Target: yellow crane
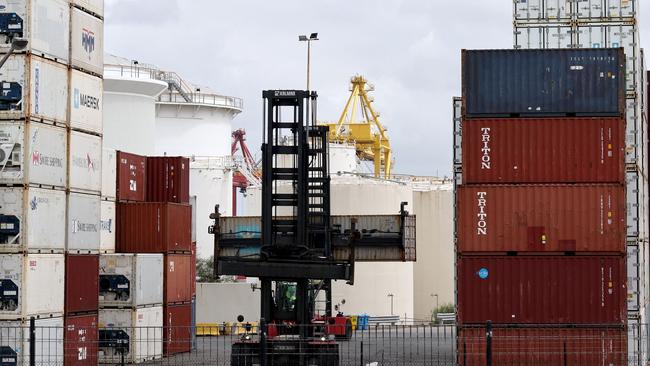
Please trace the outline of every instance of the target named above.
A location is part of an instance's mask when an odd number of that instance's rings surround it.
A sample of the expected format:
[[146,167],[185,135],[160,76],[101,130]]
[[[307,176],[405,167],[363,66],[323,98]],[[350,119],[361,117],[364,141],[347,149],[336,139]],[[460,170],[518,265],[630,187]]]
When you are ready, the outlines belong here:
[[[323,123],[329,127],[329,138],[330,142],[351,143],[355,145],[358,158],[363,161],[374,161],[374,176],[379,177],[390,178],[391,174],[392,157],[390,143],[386,130],[380,122],[379,115],[372,106],[373,99],[369,97],[368,92],[374,91],[374,87],[369,84],[363,76],[353,76],[351,80],[351,94],[337,123]],[[357,122],[357,117],[361,118]]]

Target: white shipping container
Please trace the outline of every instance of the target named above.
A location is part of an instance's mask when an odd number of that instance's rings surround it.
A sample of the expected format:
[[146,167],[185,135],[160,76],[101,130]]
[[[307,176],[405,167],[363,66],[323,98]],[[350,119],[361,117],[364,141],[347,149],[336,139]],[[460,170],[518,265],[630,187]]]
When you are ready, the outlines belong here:
[[522,23],[547,22],[549,21],[556,22],[568,22],[572,19],[573,13],[572,0],[513,0],[514,6],[514,21]]
[[70,128],[87,131],[98,134],[102,134],[103,130],[103,97],[103,83],[102,79],[80,71],[72,69],[70,72],[70,101],[69,105],[70,111]]
[[116,155],[116,151],[109,149],[103,149],[102,154],[102,181],[101,194],[103,199],[115,200],[116,196],[116,182],[117,178],[116,171],[117,164]]
[[62,188],[67,188],[67,132],[64,128],[35,122],[0,121],[0,184],[23,185],[41,185]]
[[103,54],[104,50],[103,43],[103,21],[79,9],[73,7],[71,10],[71,31],[70,57],[72,66],[79,68],[98,75],[103,75]]
[[64,310],[64,294],[65,260],[63,254],[0,254],[0,319],[16,319],[33,316],[47,317],[51,315],[62,315]]
[[607,9],[606,0],[577,0],[576,5],[575,14],[577,19],[582,20],[597,20],[603,18],[607,16]]
[[10,37],[20,37],[28,40],[27,51],[33,54],[57,60],[68,65],[69,53],[70,12],[68,0],[0,0],[0,12],[5,20],[0,28],[0,53],[6,53],[10,47]]
[[104,306],[133,307],[162,304],[163,298],[163,254],[101,254],[100,259],[100,274],[99,303],[100,307]]
[[[64,321],[63,317],[56,317],[52,318],[41,318],[35,320],[36,333],[35,336],[35,357],[36,365],[62,365],[64,360],[64,348],[63,343],[64,325]],[[2,355],[1,365],[29,365],[30,353],[29,341],[30,337],[29,330],[29,319],[21,319],[23,320],[0,321],[0,347],[5,347],[5,351]]]
[[67,243],[66,248],[68,252],[75,253],[98,253],[100,249],[100,197],[97,195],[93,195],[74,193],[69,193],[68,198]]
[[104,14],[104,0],[71,0],[71,3],[86,10],[86,11],[96,15],[97,16],[103,18]]
[[[123,330],[120,333],[120,339],[128,341],[128,346],[129,353],[125,354],[125,361],[129,363],[138,363],[162,358],[162,343],[163,309],[161,306],[133,309],[99,309],[99,324],[100,340],[102,337],[102,333],[111,334],[110,330]],[[99,363],[109,363],[120,362],[121,358],[121,353],[114,347],[99,347]]]
[[639,265],[640,253],[638,245],[627,245],[627,290],[628,294],[627,299],[627,311],[640,311],[640,299],[639,294],[641,277],[641,266]]
[[616,20],[617,17],[621,20],[626,20],[620,18],[634,18],[638,16],[638,0],[606,0],[607,6],[607,12],[606,16],[612,20]]
[[22,119],[28,117],[34,119],[40,119],[57,122],[63,124],[67,123],[68,79],[68,68],[64,65],[31,55],[20,54],[11,56],[0,70],[1,90],[3,97],[0,103],[0,119]]
[[524,26],[516,27],[514,31],[514,44],[516,49],[528,49],[551,48],[568,48],[572,46],[573,42],[573,34],[572,27],[567,25],[562,25],[542,26],[537,25],[533,26]]
[[63,252],[65,248],[65,233],[66,195],[64,191],[37,188],[31,187],[27,188],[17,187],[0,187],[0,227],[2,231],[0,235],[0,252],[6,253],[27,252]]
[[101,200],[100,235],[100,253],[115,253],[115,209],[116,203],[112,201],[105,201]]
[[102,141],[101,137],[87,134],[82,132],[74,131],[70,131],[69,138],[70,151],[69,186],[71,191],[85,192],[97,194],[101,194],[101,189],[102,175],[101,171],[102,149]]

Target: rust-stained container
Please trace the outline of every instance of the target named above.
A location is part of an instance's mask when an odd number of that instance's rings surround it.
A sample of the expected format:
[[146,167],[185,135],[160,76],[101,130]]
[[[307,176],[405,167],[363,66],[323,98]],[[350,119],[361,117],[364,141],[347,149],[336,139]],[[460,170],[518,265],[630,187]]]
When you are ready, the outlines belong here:
[[162,202],[189,203],[189,159],[182,157],[147,157],[147,175],[146,182],[147,186],[146,193],[146,201],[151,202]]
[[473,257],[460,257],[457,262],[457,303],[459,324],[485,324],[489,319],[495,324],[612,324],[624,325],[626,317],[627,281],[625,256],[475,256]]
[[196,295],[196,271],[197,257],[196,242],[192,242],[191,251],[191,290],[192,297],[193,299]]
[[116,193],[118,201],[130,201],[143,202],[146,198],[146,157],[120,151],[117,151],[117,191]]
[[[553,365],[590,366],[598,365],[615,366],[627,366],[627,334],[625,329],[621,327],[615,328],[504,328],[494,327],[492,334],[492,365],[515,365],[520,366]],[[458,366],[481,366],[486,365],[486,330],[483,326],[479,328],[462,328],[457,331]]]
[[186,304],[181,304],[164,306],[163,329],[163,352],[165,356],[175,354],[187,352],[191,351],[192,341],[192,306],[190,302]]
[[66,259],[65,270],[66,274],[65,283],[65,311],[66,315],[82,313],[97,312],[98,308],[99,287],[98,283],[99,273],[99,255],[75,255],[67,254]]
[[190,302],[192,298],[192,262],[192,254],[167,254],[165,258],[164,285],[164,300],[165,304],[169,304]]
[[621,118],[513,118],[509,119],[465,119],[462,129],[463,182],[467,184],[486,183],[618,183],[623,184],[625,180],[625,120]]
[[64,321],[64,366],[84,366],[97,365],[98,345],[98,316],[96,312],[95,314],[90,314],[74,316],[67,316]]
[[117,203],[116,251],[123,253],[154,253],[189,252],[191,245],[191,207],[187,204],[165,203],[122,203]]
[[462,186],[457,189],[457,251],[464,254],[473,253],[536,252],[540,253],[561,252],[592,252],[625,253],[626,217],[625,187],[621,185],[482,185],[478,186]]

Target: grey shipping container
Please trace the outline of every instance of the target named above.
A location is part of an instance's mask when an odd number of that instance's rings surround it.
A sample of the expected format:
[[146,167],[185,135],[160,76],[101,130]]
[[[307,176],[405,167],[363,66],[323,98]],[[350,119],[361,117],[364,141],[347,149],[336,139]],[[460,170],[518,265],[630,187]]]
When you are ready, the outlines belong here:
[[491,50],[462,50],[462,87],[465,115],[469,117],[494,116],[596,116],[619,116],[624,113],[625,83],[625,56],[622,48],[602,49]]

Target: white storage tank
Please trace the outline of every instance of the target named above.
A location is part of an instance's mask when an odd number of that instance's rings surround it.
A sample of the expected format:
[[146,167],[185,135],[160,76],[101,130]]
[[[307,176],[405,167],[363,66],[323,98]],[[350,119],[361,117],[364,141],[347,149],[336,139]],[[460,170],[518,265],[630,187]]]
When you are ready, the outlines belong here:
[[100,254],[115,253],[115,209],[116,203],[113,201],[109,201],[101,200],[100,227]]
[[[64,321],[63,317],[54,317],[52,318],[40,318],[35,320],[35,325],[36,329],[35,336],[36,340],[35,345],[35,363],[37,366],[56,365],[62,365],[64,361]],[[29,319],[22,320],[0,321],[0,348],[5,347],[0,364],[5,365],[29,365],[30,355],[29,338],[30,340],[29,323]]]
[[328,155],[329,171],[332,176],[338,173],[355,173],[359,171],[359,162],[356,155],[356,147],[352,144],[343,144],[329,143]]
[[0,13],[7,22],[3,24],[7,29],[0,28],[0,53],[7,53],[12,42],[8,39],[12,36],[26,39],[29,41],[27,49],[29,53],[53,59],[68,65],[69,55],[70,17],[69,1],[64,0],[0,0]]
[[[30,187],[26,188],[18,187],[0,187],[0,225],[3,229],[0,238],[0,251],[5,253],[26,252],[62,253],[65,248],[66,195],[64,191]],[[0,270],[4,268],[0,265]]]
[[98,136],[88,134],[76,131],[70,131],[69,136],[70,156],[69,181],[69,186],[71,191],[91,193],[99,195],[101,191],[102,179],[101,160],[102,162],[102,138]]
[[0,119],[22,119],[28,117],[34,119],[51,121],[63,124],[67,123],[68,79],[68,66],[31,55],[17,54],[11,56],[0,70],[1,84],[3,98],[0,104]]
[[102,179],[102,183],[101,192],[102,200],[116,200],[116,183],[117,177],[116,173],[117,167],[116,151],[112,149],[103,149],[102,154],[101,175]]
[[104,25],[102,20],[91,15],[77,8],[72,7],[70,17],[71,17],[70,36],[71,41],[70,45],[71,65],[76,68],[101,76],[103,73],[104,64],[103,49],[103,31]]
[[70,69],[70,80],[69,105],[70,113],[69,124],[71,128],[98,134],[103,133],[103,82],[101,78],[74,69]]
[[64,294],[65,260],[63,254],[0,254],[0,314],[0,319],[19,319],[33,316],[41,318],[62,315],[64,310]]
[[66,248],[68,253],[79,254],[94,254],[99,252],[100,248],[100,197],[96,195],[83,194],[70,192],[68,195],[67,243]]
[[80,8],[87,12],[92,14],[100,18],[104,18],[104,0],[71,0],[71,3],[75,6]]
[[[162,344],[163,310],[161,306],[132,309],[99,309],[99,339],[107,339],[120,340],[128,344],[128,351],[125,355],[125,363],[139,363],[162,358]],[[99,347],[99,363],[118,363],[122,360],[120,350],[113,347]],[[113,344],[118,342],[109,342]]]
[[54,187],[61,189],[67,188],[67,131],[63,128],[36,122],[25,123],[21,121],[0,121],[0,184],[15,185],[32,185]]
[[163,254],[101,254],[100,259],[100,266],[99,303],[100,307],[137,307],[162,304],[163,300]]

